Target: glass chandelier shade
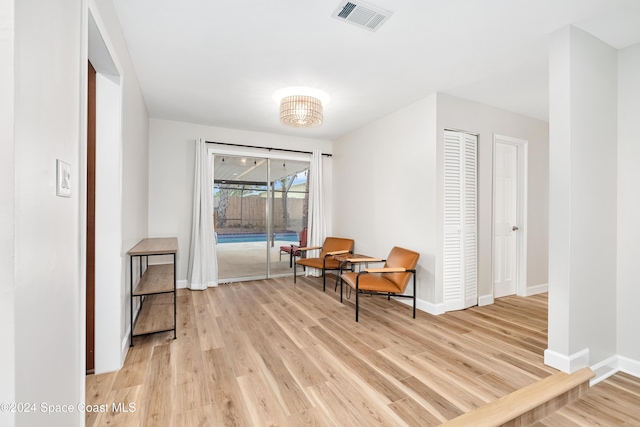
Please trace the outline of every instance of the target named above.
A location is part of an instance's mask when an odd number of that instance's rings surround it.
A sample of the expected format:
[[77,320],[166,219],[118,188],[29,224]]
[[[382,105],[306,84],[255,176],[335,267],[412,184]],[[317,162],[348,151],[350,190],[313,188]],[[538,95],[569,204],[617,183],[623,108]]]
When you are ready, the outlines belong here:
[[280,120],[283,125],[294,127],[314,127],[322,124],[323,118],[323,109],[321,101],[315,97],[302,95],[293,95],[282,98],[280,105]]

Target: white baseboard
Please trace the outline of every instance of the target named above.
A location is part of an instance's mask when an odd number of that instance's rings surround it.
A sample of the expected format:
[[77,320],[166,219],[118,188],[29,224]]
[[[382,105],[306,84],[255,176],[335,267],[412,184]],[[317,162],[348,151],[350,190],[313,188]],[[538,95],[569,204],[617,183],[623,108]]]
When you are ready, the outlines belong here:
[[[434,315],[439,315],[445,313],[445,308],[444,304],[434,304],[424,300],[418,299],[416,301],[416,307],[417,309],[428,313]],[[401,298],[394,298],[395,300],[412,307],[413,302],[411,299]]]
[[525,288],[524,295],[522,296],[530,296],[542,293],[548,292],[548,284],[540,284],[542,285],[538,285]]
[[634,360],[623,356],[615,355],[591,367],[596,375],[590,382],[590,385],[593,386],[602,381],[619,372],[623,372],[638,378],[640,378],[640,361]]
[[566,356],[548,349],[544,353],[544,363],[547,365],[565,372],[570,373],[587,366],[594,372],[595,377],[589,381],[591,387],[619,372],[623,372],[636,377],[640,378],[640,361],[617,355],[612,356],[592,366],[588,366],[589,356],[589,350],[587,349],[581,351],[570,356]]
[[[541,284],[543,285],[538,285],[530,287],[525,288],[522,294],[519,293],[516,295],[526,297],[542,293],[548,292],[548,284]],[[479,296],[478,301],[478,306],[484,306],[493,304],[495,300],[493,294],[487,295]]]
[[584,349],[572,355],[567,356],[548,349],[544,350],[544,363],[549,366],[567,373],[572,373],[582,368],[589,366],[589,349]]
[[618,356],[618,364],[619,370],[632,376],[640,378],[640,361],[621,356]]
[[494,303],[494,299],[493,295],[485,295],[483,296],[479,296],[478,301],[478,306],[483,306],[490,305]]
[[130,347],[131,325],[129,325],[125,334],[121,347],[121,365],[120,369],[123,366]]
[[444,303],[439,304],[435,304],[424,300],[417,299],[416,304],[417,308],[430,314],[435,315],[445,314],[445,307]]
[[615,355],[607,359],[590,367],[595,374],[594,378],[590,380],[590,386],[593,386],[602,381],[608,378],[613,375],[619,371],[619,357]]

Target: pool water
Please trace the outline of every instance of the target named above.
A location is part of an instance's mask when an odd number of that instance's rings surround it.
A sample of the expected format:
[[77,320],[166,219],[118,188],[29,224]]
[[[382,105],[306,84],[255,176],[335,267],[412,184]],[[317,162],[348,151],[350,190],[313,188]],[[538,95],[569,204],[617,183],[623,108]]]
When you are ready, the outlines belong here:
[[[266,242],[267,238],[266,233],[239,233],[237,234],[217,234],[217,240],[218,244],[231,243],[256,242]],[[298,242],[298,233],[275,233],[275,240],[277,241]]]

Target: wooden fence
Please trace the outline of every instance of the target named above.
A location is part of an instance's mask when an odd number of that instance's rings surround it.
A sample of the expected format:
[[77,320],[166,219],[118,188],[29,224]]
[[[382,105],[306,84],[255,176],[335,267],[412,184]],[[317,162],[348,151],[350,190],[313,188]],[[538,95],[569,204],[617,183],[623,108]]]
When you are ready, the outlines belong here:
[[[217,227],[227,229],[234,229],[252,231],[257,230],[264,231],[266,228],[266,206],[267,200],[265,197],[253,196],[247,197],[230,197],[224,218],[218,212],[217,219]],[[297,198],[290,198],[286,199],[288,215],[287,225],[284,224],[283,207],[283,199],[277,198],[273,200],[273,212],[274,230],[278,231],[291,230],[298,231],[302,229],[303,217],[303,212],[305,200]]]

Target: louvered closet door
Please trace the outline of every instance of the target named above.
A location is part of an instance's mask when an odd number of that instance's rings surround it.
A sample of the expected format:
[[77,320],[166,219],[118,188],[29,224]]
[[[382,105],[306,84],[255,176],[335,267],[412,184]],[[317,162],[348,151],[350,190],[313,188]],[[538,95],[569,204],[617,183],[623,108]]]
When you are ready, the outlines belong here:
[[444,148],[444,228],[443,273],[444,302],[446,311],[463,309],[477,304],[477,136],[459,132],[445,131]]

